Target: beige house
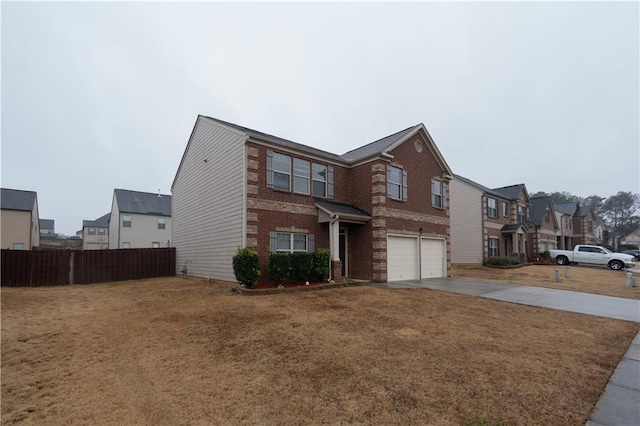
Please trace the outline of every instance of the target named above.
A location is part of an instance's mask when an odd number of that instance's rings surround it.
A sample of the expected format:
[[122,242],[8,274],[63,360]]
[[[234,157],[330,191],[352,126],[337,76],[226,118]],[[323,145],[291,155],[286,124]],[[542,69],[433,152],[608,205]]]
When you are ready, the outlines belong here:
[[496,256],[505,256],[526,257],[528,249],[529,217],[530,202],[527,190],[524,184],[520,184],[492,189],[457,174],[450,184],[451,222],[451,264],[482,264],[486,258]]
[[621,239],[620,243],[626,245],[635,246],[640,248],[640,228],[634,231],[628,235]]
[[82,250],[94,250],[109,249],[109,219],[111,214],[108,213],[95,220],[83,220],[82,239]]
[[128,248],[151,248],[170,247],[172,221],[171,214],[171,195],[157,194],[119,189],[115,189],[112,202],[112,209],[110,213],[108,243],[109,249]]
[[0,205],[1,243],[2,248],[18,250],[29,250],[40,245],[39,216],[37,198],[37,193],[33,191],[27,191],[2,188]]

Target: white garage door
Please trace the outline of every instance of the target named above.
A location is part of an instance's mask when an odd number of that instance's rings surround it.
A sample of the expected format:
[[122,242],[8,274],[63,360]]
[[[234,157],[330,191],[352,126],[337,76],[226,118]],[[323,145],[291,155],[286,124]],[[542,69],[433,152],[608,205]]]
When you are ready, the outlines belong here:
[[418,239],[414,237],[388,236],[387,245],[387,281],[413,280],[418,278],[418,249],[417,245]]
[[422,238],[421,254],[422,258],[421,270],[422,278],[435,278],[444,276],[445,255],[444,240]]

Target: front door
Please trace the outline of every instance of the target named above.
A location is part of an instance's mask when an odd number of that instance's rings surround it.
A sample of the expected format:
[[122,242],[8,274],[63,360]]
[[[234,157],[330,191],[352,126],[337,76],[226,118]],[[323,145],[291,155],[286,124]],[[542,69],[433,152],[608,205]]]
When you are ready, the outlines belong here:
[[343,228],[339,232],[339,256],[342,263],[342,276],[347,277],[348,270],[347,265],[347,230]]

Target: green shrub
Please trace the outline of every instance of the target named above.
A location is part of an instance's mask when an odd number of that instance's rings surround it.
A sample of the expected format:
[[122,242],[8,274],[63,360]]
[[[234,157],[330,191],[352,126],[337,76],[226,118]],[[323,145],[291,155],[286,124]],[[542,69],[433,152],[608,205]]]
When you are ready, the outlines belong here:
[[300,253],[293,253],[289,255],[290,267],[290,278],[297,282],[302,282],[312,280],[312,272],[314,265],[314,253],[298,252]]
[[239,248],[236,254],[233,258],[233,269],[236,280],[250,288],[253,284],[257,282],[260,276],[259,261],[257,253],[247,248]]
[[493,256],[495,257],[490,257],[485,261],[485,265],[490,266],[511,266],[520,264],[521,262],[517,257],[503,256]]
[[313,266],[311,276],[313,281],[324,281],[329,278],[330,266],[330,250],[325,248],[324,249],[320,249],[313,253]]
[[281,284],[288,280],[290,276],[290,257],[288,253],[282,253],[272,252],[269,256],[268,265],[269,275],[271,280],[280,284]]
[[538,253],[538,256],[542,259],[549,259],[550,257],[550,252],[548,251],[545,251]]

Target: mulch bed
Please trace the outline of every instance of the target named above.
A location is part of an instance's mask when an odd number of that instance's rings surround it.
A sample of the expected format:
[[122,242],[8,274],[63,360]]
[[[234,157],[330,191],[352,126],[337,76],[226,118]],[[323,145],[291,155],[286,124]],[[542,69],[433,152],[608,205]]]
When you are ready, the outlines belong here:
[[261,295],[287,293],[301,292],[353,286],[361,285],[363,282],[346,281],[335,283],[317,282],[310,282],[309,285],[294,283],[286,283],[281,286],[271,283],[259,283],[250,288],[239,286],[232,288],[232,291],[238,294],[245,295]]

